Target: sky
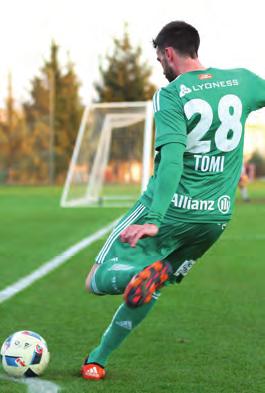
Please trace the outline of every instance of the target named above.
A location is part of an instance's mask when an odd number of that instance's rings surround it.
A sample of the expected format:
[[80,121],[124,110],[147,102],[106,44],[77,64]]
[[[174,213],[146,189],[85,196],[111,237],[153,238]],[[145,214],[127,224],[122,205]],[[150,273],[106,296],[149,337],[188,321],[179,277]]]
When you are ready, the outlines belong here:
[[152,45],[152,40],[165,24],[173,20],[183,20],[194,25],[199,31],[201,38],[201,44],[199,55],[201,62],[206,66],[223,68],[238,67],[246,67],[265,78],[265,38],[263,1],[259,0],[244,1],[234,0],[163,0],[159,1],[137,0],[22,0],[0,0],[1,18],[0,28],[1,46],[0,79],[0,107],[2,106],[7,89],[7,73],[12,71],[14,96],[18,104],[29,97],[30,81],[39,71],[44,59],[48,57],[51,40],[53,39],[60,45],[60,62],[65,65],[68,52],[73,61],[82,86],[80,92],[85,105],[94,97],[93,82],[99,78],[98,70],[99,58],[111,51],[113,37],[121,37],[123,33],[124,23],[128,23],[129,34],[134,45],[141,45],[143,52],[143,59],[147,60],[153,70],[152,81],[159,87],[168,84],[156,59],[156,55]]

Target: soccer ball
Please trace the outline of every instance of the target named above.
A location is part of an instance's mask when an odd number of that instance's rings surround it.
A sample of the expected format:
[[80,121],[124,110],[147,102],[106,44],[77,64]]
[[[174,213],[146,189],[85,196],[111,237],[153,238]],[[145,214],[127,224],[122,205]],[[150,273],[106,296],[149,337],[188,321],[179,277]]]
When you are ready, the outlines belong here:
[[31,331],[19,331],[8,337],[3,343],[0,354],[1,354],[2,364],[6,373],[13,377],[29,377],[38,376],[44,372],[49,362],[50,355],[49,354],[47,345],[44,339],[39,335]]

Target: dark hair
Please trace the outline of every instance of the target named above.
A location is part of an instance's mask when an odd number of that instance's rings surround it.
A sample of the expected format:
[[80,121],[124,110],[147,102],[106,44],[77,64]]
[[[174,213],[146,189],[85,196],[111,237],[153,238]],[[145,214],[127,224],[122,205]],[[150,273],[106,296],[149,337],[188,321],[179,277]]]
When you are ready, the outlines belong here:
[[186,23],[183,21],[173,21],[164,26],[157,36],[153,41],[154,48],[157,48],[162,51],[167,47],[172,47],[177,50],[180,54],[189,56],[192,58],[196,58],[198,55],[198,50],[200,43],[200,39],[198,31],[191,25]]

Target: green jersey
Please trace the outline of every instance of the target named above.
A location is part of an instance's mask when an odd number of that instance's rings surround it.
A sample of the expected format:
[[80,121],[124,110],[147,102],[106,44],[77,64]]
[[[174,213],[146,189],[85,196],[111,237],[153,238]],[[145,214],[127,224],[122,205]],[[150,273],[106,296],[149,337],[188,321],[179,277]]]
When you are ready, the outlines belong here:
[[159,90],[155,93],[153,100],[156,129],[155,146],[156,152],[154,174],[150,180],[146,191],[141,198],[141,202],[151,207],[153,199],[157,197],[154,192],[155,183],[159,181],[157,175],[161,159],[161,149],[164,145],[172,143],[185,145],[185,150],[183,158],[183,171],[170,204],[167,208],[167,215],[184,221],[199,222],[215,222],[226,221],[230,219],[234,203],[236,190],[242,167],[245,122],[250,112],[265,106],[265,81],[253,73],[245,69],[235,69],[225,70],[213,68],[209,68],[205,70],[187,72],[178,77],[166,87]]

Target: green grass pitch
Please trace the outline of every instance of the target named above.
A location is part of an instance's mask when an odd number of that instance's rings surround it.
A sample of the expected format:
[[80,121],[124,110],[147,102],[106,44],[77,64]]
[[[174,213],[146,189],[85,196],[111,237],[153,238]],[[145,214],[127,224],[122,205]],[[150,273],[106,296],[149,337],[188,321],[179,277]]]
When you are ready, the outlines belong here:
[[[205,256],[195,266],[181,285],[166,288],[153,311],[113,355],[109,362],[107,379],[99,382],[88,382],[80,378],[79,370],[84,357],[97,342],[121,301],[121,296],[98,297],[87,294],[84,289],[84,282],[87,272],[104,240],[100,240],[24,291],[0,305],[0,343],[12,332],[25,329],[36,331],[47,340],[51,354],[50,364],[43,378],[58,384],[65,393],[165,393],[264,393],[265,387],[265,182],[258,182],[250,186],[251,203],[238,202],[233,219],[223,236]],[[1,232],[0,253],[0,290],[33,270],[88,235],[93,233],[121,215],[125,209],[63,209],[59,208],[60,188],[1,188],[0,195]],[[28,390],[26,386],[0,379],[0,393],[23,393]]]

